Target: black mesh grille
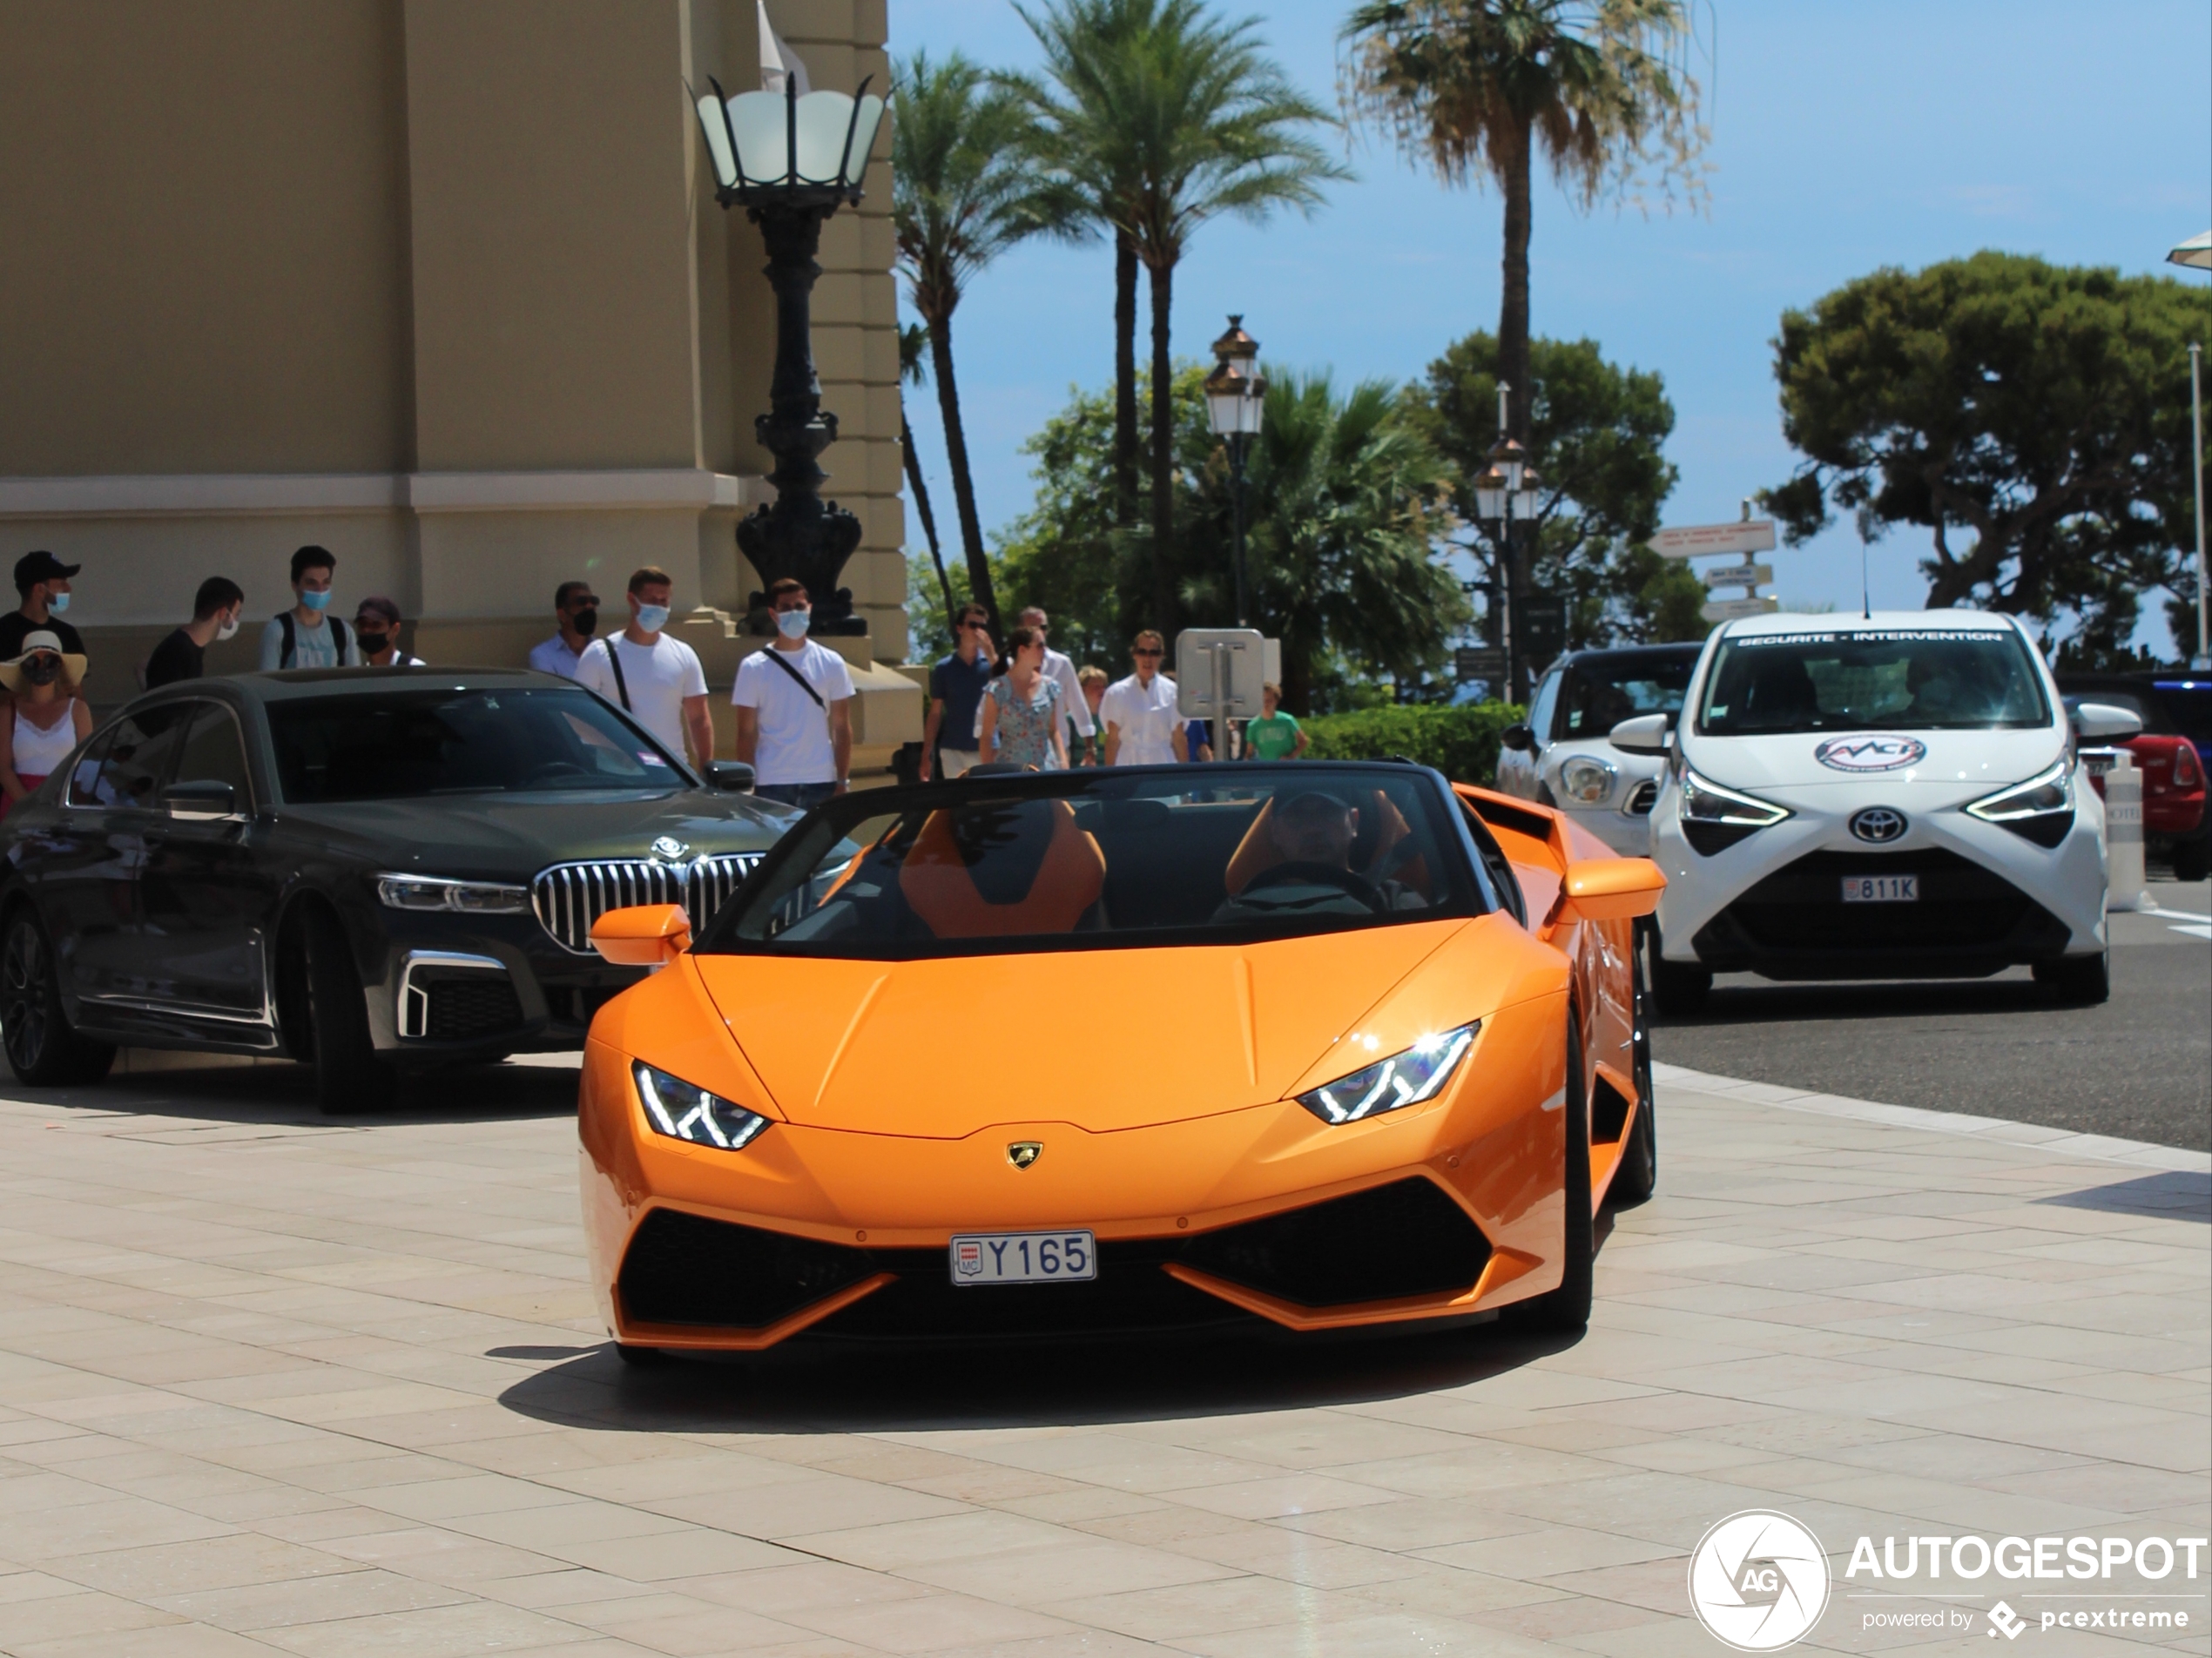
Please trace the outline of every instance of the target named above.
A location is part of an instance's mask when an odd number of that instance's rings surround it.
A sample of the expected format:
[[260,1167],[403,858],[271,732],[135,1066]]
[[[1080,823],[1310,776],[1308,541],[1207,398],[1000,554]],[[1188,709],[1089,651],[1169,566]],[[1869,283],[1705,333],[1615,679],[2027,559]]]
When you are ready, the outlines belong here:
[[514,985],[504,974],[473,974],[442,981],[434,981],[422,987],[428,999],[427,1036],[434,1040],[462,1040],[514,1029],[525,1022]]
[[[1703,929],[1694,941],[1702,960],[1721,968],[1739,961],[1761,967],[1844,972],[1856,965],[1924,972],[1987,971],[2008,961],[2033,960],[2064,950],[2068,929],[2025,893],[1987,868],[1947,851],[1933,848],[1895,853],[1821,852],[1799,859],[1753,886]],[[1841,886],[1845,877],[1917,875],[1920,897],[1914,902],[1844,903]]]
[[876,1270],[867,1251],[705,1218],[661,1209],[641,1223],[625,1256],[617,1287],[628,1318],[645,1323],[751,1329],[766,1325],[872,1274]]
[[1386,1186],[1192,1238],[1180,1257],[1187,1264],[1224,1279],[1306,1306],[1332,1306],[1472,1288],[1491,1254],[1487,1240],[1464,1211],[1434,1183],[1418,1176]]

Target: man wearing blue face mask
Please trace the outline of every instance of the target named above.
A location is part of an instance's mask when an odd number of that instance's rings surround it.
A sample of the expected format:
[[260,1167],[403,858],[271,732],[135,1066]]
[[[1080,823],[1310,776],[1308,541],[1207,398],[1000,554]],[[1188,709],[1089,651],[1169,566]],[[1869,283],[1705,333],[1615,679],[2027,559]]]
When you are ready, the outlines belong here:
[[694,765],[703,766],[713,758],[713,732],[702,664],[691,646],[662,632],[671,616],[672,579],[664,570],[647,566],[633,572],[627,588],[632,621],[619,635],[592,640],[577,659],[573,679],[624,709],[673,756],[688,755]]
[[840,654],[808,639],[812,603],[805,585],[786,576],[771,584],[768,595],[779,632],[769,648],[749,654],[739,665],[732,696],[736,718],[736,758],[754,766],[757,794],[806,811],[846,789],[851,766],[852,731],[849,713],[854,690],[847,666]]
[[362,665],[358,646],[341,620],[325,616],[331,596],[335,557],[323,547],[310,545],[297,549],[291,560],[291,584],[295,594],[296,605],[272,620],[263,630],[259,665],[264,671],[293,668],[319,669]]
[[82,569],[80,564],[65,564],[50,550],[40,549],[25,554],[15,565],[15,581],[23,602],[20,610],[0,618],[0,660],[11,660],[23,653],[23,641],[31,631],[44,630],[56,634],[69,654],[84,655],[83,641],[74,628],[61,617],[70,605],[71,578]]

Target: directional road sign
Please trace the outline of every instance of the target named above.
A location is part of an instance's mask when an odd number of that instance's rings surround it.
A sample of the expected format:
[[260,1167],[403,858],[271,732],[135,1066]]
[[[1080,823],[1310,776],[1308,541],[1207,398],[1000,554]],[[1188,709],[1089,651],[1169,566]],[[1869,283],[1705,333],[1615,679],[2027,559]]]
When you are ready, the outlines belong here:
[[1659,530],[1649,542],[1650,549],[1666,558],[1686,558],[1727,554],[1745,555],[1773,550],[1777,544],[1772,520],[1754,520],[1714,525],[1675,528]]
[[1462,647],[1454,651],[1455,676],[1461,680],[1477,679],[1494,682],[1502,679],[1506,671],[1506,654],[1502,649],[1488,647]]
[[1772,567],[1767,564],[1747,563],[1707,569],[1699,573],[1707,588],[1731,586],[1751,588],[1770,583],[1775,580]]

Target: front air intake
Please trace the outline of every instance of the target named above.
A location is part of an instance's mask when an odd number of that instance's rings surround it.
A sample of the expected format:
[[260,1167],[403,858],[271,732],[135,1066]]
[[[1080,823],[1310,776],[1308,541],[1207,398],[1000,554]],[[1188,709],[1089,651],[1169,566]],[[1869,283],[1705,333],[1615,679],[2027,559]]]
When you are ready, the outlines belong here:
[[637,1229],[623,1262],[617,1288],[627,1318],[637,1323],[741,1329],[762,1328],[870,1276],[876,1270],[867,1251],[665,1210],[657,1210]]
[[1305,1306],[1328,1307],[1472,1289],[1492,1253],[1488,1241],[1460,1207],[1433,1182],[1417,1177],[1193,1237],[1179,1257],[1183,1264],[1214,1277]]

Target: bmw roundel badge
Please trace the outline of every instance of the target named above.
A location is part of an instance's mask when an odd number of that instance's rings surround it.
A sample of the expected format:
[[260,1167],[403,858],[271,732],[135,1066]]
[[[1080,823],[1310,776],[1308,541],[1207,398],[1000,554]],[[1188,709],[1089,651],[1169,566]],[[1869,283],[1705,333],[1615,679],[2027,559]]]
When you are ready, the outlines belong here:
[[1849,820],[1849,829],[1855,838],[1871,844],[1885,844],[1896,841],[1906,832],[1908,821],[1904,813],[1893,808],[1878,805],[1859,810]]

